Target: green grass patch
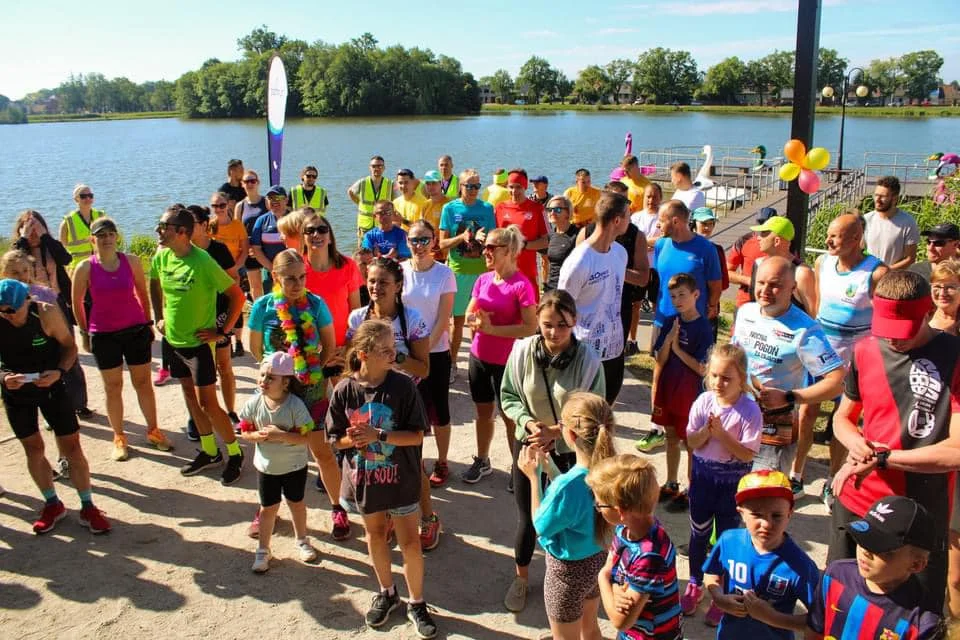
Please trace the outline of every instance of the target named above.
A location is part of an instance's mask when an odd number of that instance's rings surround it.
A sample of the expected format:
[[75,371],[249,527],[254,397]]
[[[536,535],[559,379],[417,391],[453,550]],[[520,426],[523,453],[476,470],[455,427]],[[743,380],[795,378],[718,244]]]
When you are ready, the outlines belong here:
[[27,123],[62,122],[89,121],[120,120],[171,118],[179,117],[183,114],[177,111],[152,111],[150,112],[133,112],[98,114],[94,113],[76,114],[29,114]]

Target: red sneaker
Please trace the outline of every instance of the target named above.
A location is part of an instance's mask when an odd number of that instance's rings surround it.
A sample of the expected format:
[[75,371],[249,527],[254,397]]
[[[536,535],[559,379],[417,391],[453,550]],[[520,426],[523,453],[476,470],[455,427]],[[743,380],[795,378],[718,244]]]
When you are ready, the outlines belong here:
[[433,471],[429,477],[430,485],[435,488],[443,486],[446,482],[449,476],[449,471],[448,464],[445,462],[435,461]]
[[338,506],[333,508],[331,516],[333,525],[332,528],[332,536],[334,540],[340,541],[348,539],[351,533],[351,524],[347,512],[341,507]]
[[100,534],[108,532],[112,529],[109,522],[104,516],[103,512],[94,506],[81,509],[79,523],[83,526],[87,527],[93,534]]
[[33,523],[33,529],[36,534],[42,534],[51,531],[55,526],[57,522],[63,519],[66,515],[66,510],[64,504],[59,501],[54,505],[46,504],[43,508],[38,519]]

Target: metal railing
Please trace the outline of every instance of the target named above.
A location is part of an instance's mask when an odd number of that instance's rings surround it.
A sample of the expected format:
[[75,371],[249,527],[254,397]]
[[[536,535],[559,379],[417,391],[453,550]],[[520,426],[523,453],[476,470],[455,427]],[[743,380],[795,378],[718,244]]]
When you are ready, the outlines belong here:
[[[807,214],[808,229],[822,208],[839,204],[858,207],[865,193],[867,182],[866,172],[862,169],[844,170],[840,175],[840,180],[836,182],[827,182],[828,186],[810,196]],[[822,253],[823,249],[805,246],[805,251],[811,253]]]
[[895,176],[905,183],[928,183],[930,175],[937,166],[937,161],[928,159],[927,154],[887,152],[865,152],[864,157],[864,172],[868,180],[875,180],[880,177],[890,175]]

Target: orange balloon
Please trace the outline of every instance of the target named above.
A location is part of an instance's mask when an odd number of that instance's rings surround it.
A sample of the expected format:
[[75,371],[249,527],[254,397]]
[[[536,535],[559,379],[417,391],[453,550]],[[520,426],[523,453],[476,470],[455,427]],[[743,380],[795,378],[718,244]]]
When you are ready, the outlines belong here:
[[784,156],[792,162],[802,167],[806,167],[806,155],[807,151],[804,143],[797,139],[792,139],[784,145]]

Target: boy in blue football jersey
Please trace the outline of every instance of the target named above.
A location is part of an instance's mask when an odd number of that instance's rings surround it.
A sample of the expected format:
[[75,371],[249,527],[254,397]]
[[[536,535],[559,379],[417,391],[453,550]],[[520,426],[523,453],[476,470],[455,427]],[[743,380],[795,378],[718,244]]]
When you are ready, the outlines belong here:
[[792,640],[795,631],[804,631],[806,627],[805,615],[793,613],[797,599],[809,610],[820,575],[815,564],[785,532],[793,511],[794,498],[789,479],[779,471],[763,470],[747,474],[739,482],[736,497],[739,512],[746,527],[723,532],[704,565],[704,583],[722,617],[718,620],[707,618],[707,624],[719,624],[717,639]]

